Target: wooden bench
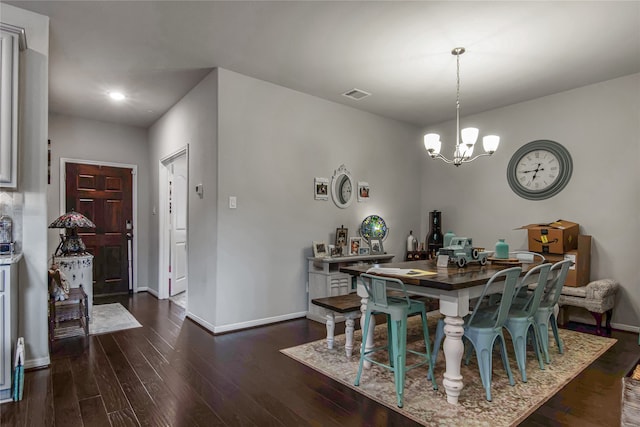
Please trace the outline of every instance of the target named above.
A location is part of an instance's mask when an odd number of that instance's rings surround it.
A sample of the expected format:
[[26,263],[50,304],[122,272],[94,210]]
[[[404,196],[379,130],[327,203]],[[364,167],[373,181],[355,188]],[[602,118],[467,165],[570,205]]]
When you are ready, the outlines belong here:
[[[605,325],[607,335],[611,335],[611,320],[615,303],[615,299],[619,284],[615,281],[610,279],[595,280],[582,287],[575,287],[563,286],[561,294],[558,303],[559,307],[566,306],[573,306],[587,309],[592,315],[596,322],[596,334],[602,335],[601,323],[602,325],[603,314],[606,314]],[[537,284],[532,284],[528,286],[529,290],[534,290]]]
[[343,314],[345,318],[345,349],[347,357],[352,356],[353,344],[353,335],[355,327],[355,318],[359,317],[361,313],[362,298],[355,293],[314,299],[311,302],[315,305],[325,308],[328,312],[326,325],[327,333],[327,345],[329,349],[333,349],[335,324],[335,313]]

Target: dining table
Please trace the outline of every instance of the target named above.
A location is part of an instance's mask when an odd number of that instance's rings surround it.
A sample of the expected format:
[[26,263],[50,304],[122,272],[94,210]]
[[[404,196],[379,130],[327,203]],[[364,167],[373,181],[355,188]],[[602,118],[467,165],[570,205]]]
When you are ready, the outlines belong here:
[[[404,284],[409,294],[439,299],[439,311],[444,317],[444,331],[445,337],[443,345],[446,366],[443,378],[443,383],[449,404],[457,404],[464,385],[461,373],[461,366],[464,349],[462,338],[464,334],[464,318],[470,311],[470,300],[480,297],[487,282],[498,271],[515,266],[521,266],[524,274],[538,263],[507,264],[489,262],[484,265],[477,263],[470,263],[462,268],[445,262],[443,266],[434,259],[394,263],[341,266],[340,271],[356,277],[363,273],[367,273],[400,279]],[[373,348],[373,329],[376,325],[373,320],[368,335],[367,342],[363,344],[366,350]],[[364,287],[358,281],[357,292],[362,298],[362,306],[364,310],[368,296]],[[500,283],[493,283],[487,294],[499,292],[502,287]],[[393,285],[389,282],[389,289],[399,289]]]

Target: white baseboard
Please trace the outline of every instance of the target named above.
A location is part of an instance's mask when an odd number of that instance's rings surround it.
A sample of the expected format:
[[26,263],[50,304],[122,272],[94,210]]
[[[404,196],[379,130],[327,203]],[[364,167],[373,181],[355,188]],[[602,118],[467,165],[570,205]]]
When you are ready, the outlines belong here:
[[46,357],[35,359],[29,359],[25,360],[24,367],[26,369],[30,369],[37,368],[46,367],[50,365],[50,357],[48,356]]
[[215,327],[214,325],[192,313],[188,311],[186,314],[186,317],[189,318],[203,327],[208,330],[214,333]]
[[258,326],[299,318],[307,316],[307,311],[304,312],[292,313],[284,315],[267,318],[252,320],[253,321],[242,322],[220,326],[215,326],[205,320],[190,312],[187,312],[186,316],[192,320],[215,334],[217,334],[239,330],[245,329]]
[[136,292],[147,292],[154,296],[154,297],[158,298],[158,293],[155,289],[148,287],[139,287]]
[[214,327],[213,332],[216,333],[222,333],[264,325],[303,317],[306,317],[307,313],[306,311],[304,312],[292,313],[284,315],[271,317],[269,318],[258,319],[250,321],[237,323]]
[[637,326],[615,323],[612,322],[611,325],[613,329],[615,329],[629,332],[638,333],[640,332],[640,328]]

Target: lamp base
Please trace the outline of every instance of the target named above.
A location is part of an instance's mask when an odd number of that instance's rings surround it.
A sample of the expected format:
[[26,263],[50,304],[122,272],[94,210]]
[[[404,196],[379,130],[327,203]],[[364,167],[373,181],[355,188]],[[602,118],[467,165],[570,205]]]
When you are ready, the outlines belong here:
[[86,247],[79,236],[75,235],[71,235],[69,236],[61,236],[62,242],[59,248],[59,252],[63,255],[81,255],[86,253]]

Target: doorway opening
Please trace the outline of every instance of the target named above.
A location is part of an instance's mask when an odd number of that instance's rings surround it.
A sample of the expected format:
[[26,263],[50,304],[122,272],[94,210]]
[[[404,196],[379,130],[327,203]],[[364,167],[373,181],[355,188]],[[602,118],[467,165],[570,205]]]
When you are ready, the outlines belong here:
[[159,299],[169,299],[186,310],[188,294],[188,191],[188,146],[185,147],[161,160],[159,169],[160,173],[159,186],[160,192],[159,199],[160,205],[159,209],[160,215],[159,221],[160,231],[159,275],[160,281],[158,292]]
[[137,291],[137,281],[135,275],[138,267],[137,248],[137,165],[63,158],[60,159],[60,210],[61,214],[73,209],[85,215],[96,224],[96,228],[81,233],[88,252],[93,255],[93,296],[129,293]]

